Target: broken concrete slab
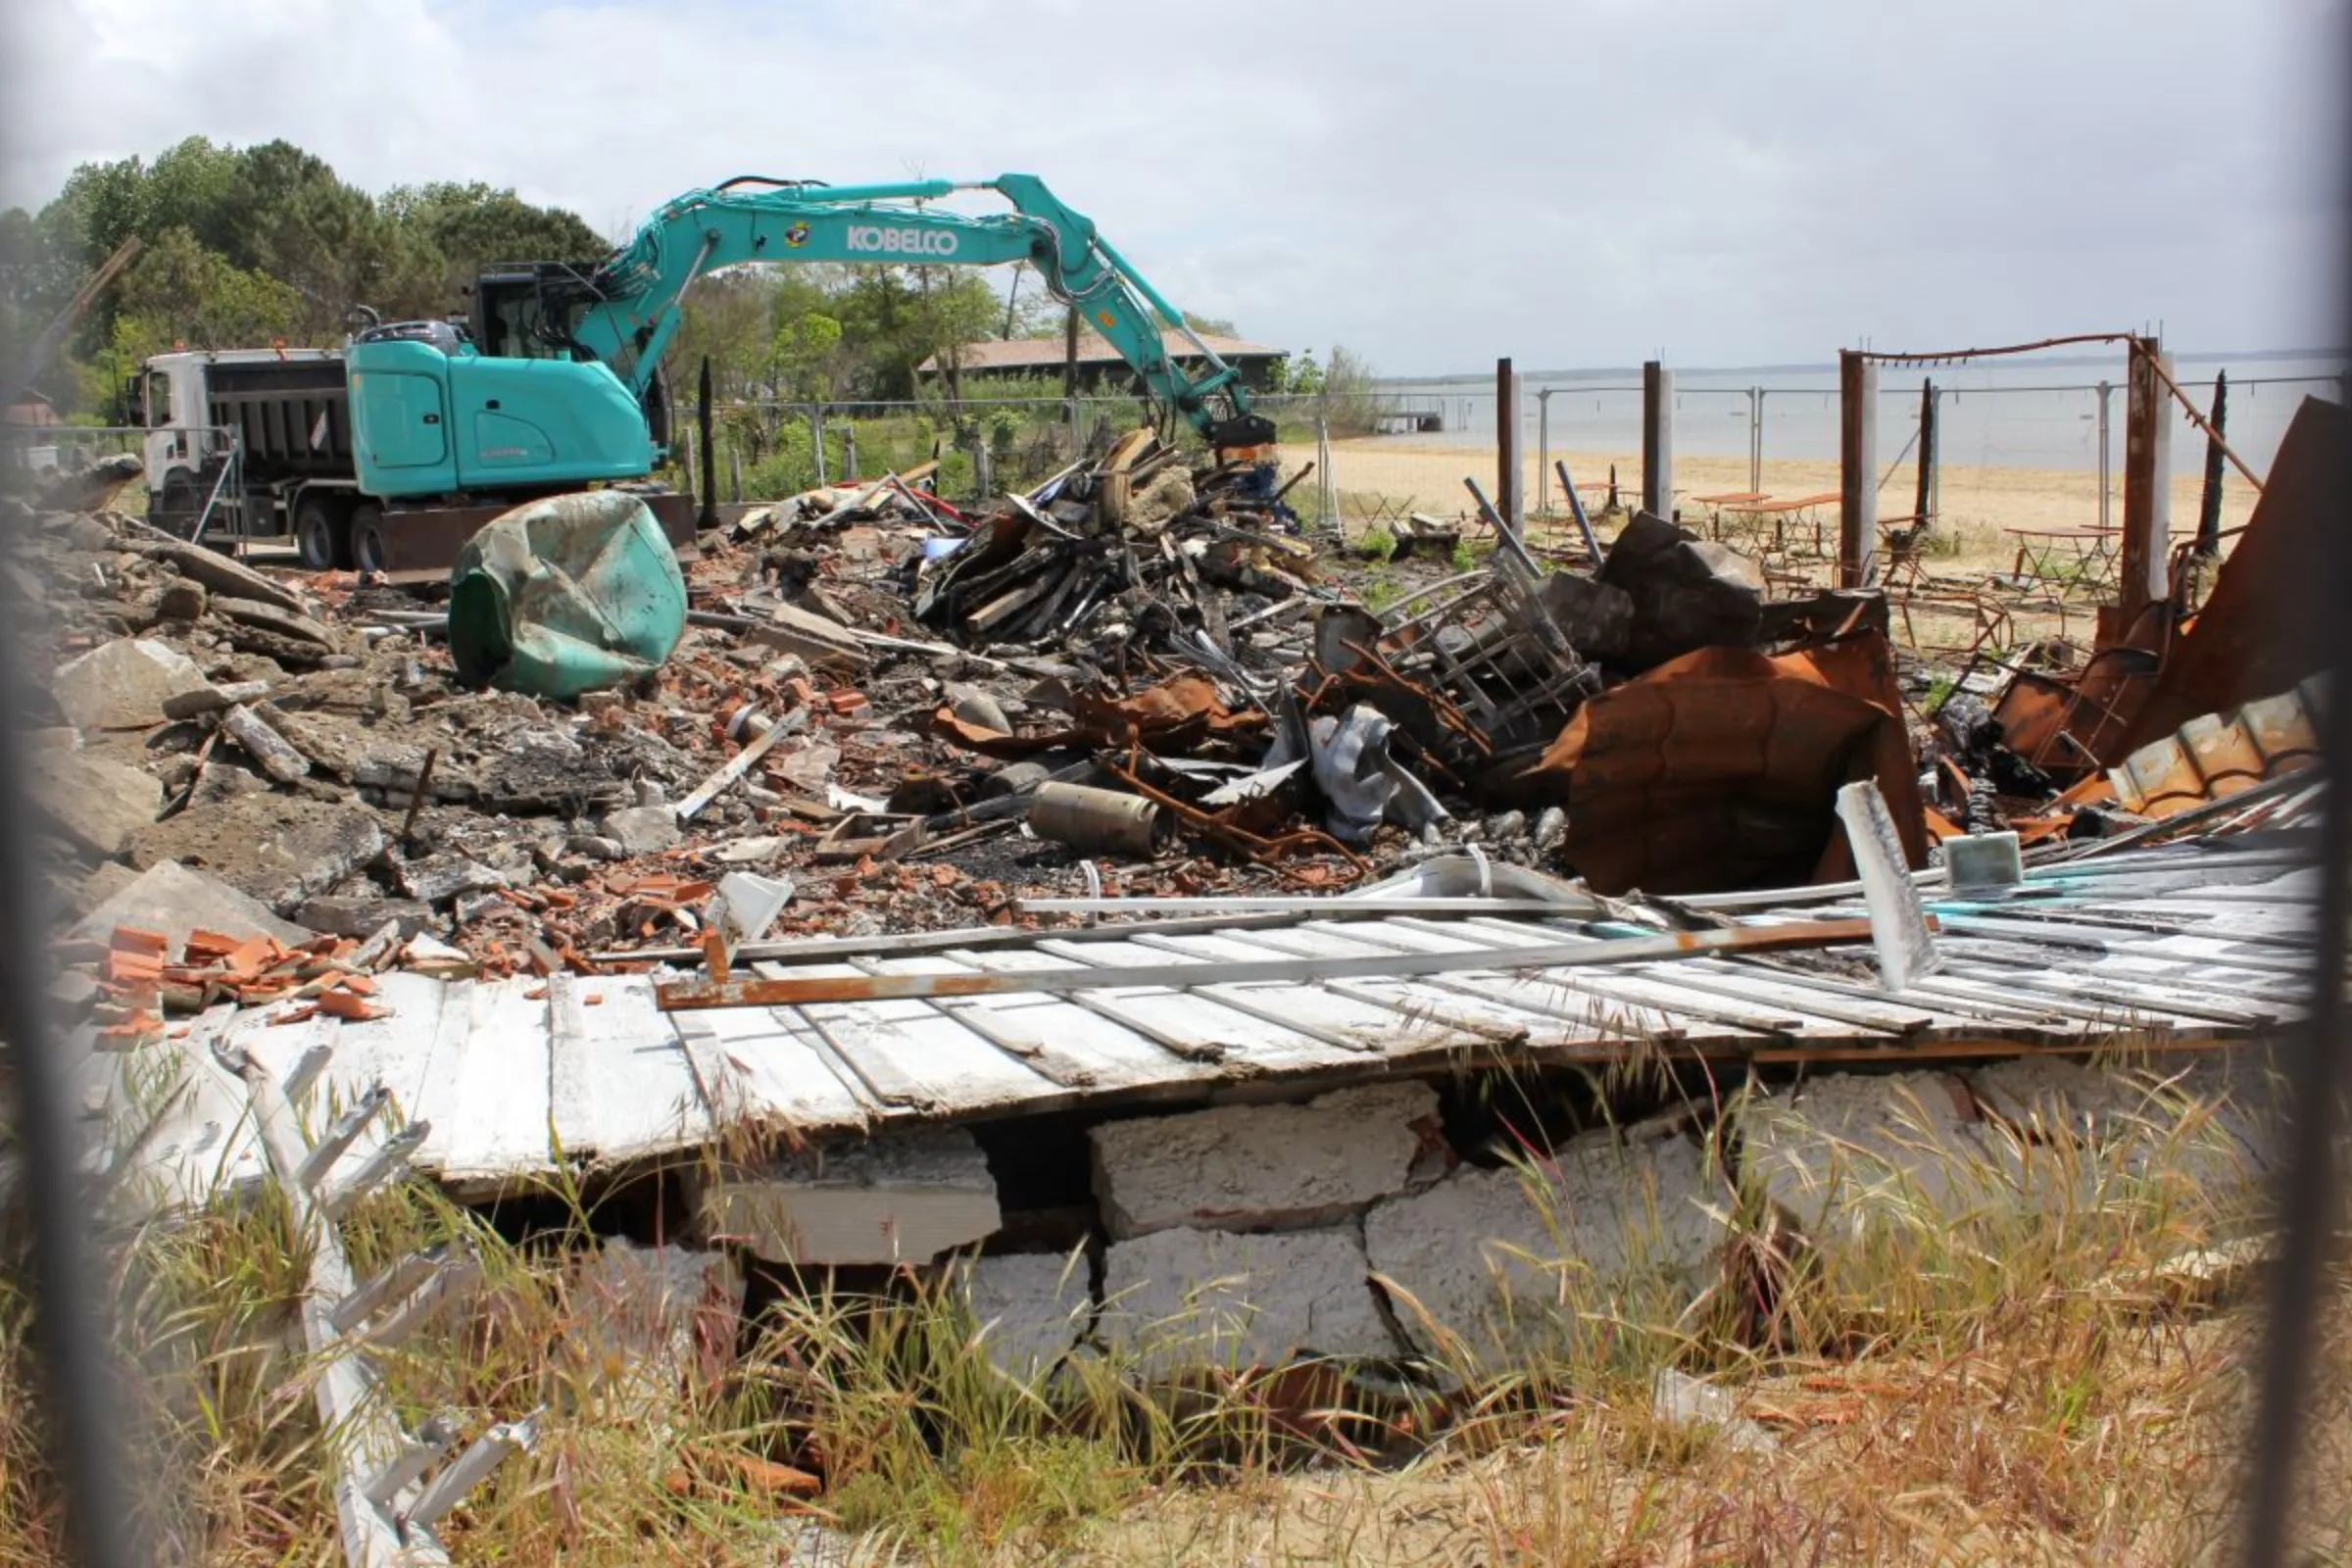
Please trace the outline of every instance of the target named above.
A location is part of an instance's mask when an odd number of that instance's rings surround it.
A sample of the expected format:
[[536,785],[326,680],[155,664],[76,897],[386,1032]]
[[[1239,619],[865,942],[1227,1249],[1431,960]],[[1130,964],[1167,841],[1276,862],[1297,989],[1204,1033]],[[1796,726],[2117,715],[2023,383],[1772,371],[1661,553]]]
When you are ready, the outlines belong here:
[[217,594],[268,603],[300,614],[307,608],[301,598],[290,588],[221,553],[172,538],[142,525],[127,542],[144,555],[169,563],[183,576],[197,581]]
[[2261,1053],[2248,1049],[2201,1054],[2214,1059],[2108,1066],[2054,1056],[2025,1056],[1970,1071],[1965,1078],[1979,1105],[1997,1123],[1982,1130],[1999,1167],[2014,1171],[2022,1192],[2045,1211],[2066,1203],[2082,1213],[2116,1198],[2109,1176],[2159,1178],[2195,1200],[2232,1200],[2272,1167],[2262,1152],[2276,1123],[2276,1086],[2249,1062]]
[[674,807],[668,805],[634,806],[606,814],[602,824],[604,835],[617,842],[628,856],[659,854],[677,846],[682,840]]
[[1967,1072],[1963,1080],[1981,1107],[2026,1136],[2041,1141],[2112,1139],[2146,1125],[2151,1086],[2146,1079],[2123,1072],[2094,1068],[2071,1057],[2027,1054]]
[[316,644],[321,651],[332,651],[338,646],[334,632],[329,627],[306,614],[270,604],[217,593],[211,600],[211,612],[240,624],[296,641]]
[[956,1283],[969,1307],[991,1362],[1009,1377],[1032,1384],[1052,1371],[1088,1332],[1095,1310],[1089,1283],[1089,1262],[1083,1254],[1026,1253],[979,1256],[956,1266]]
[[1577,652],[1589,659],[1615,659],[1623,655],[1631,644],[1636,619],[1634,600],[1623,589],[1574,572],[1562,571],[1544,576],[1538,593],[1544,605]]
[[258,793],[198,805],[136,835],[130,847],[131,863],[145,868],[170,859],[200,867],[285,914],[309,898],[328,892],[356,870],[382,856],[387,842],[380,821],[365,808],[329,804],[297,796]]
[[462,856],[434,856],[400,866],[397,880],[412,900],[427,907],[442,905],[467,893],[496,891],[511,886],[514,880],[508,874]]
[[1634,516],[1610,547],[1598,581],[1629,595],[1634,614],[1625,647],[1625,662],[1642,670],[1701,647],[1744,648],[1753,644],[1761,623],[1764,581],[1754,563],[1727,546],[1702,540],[1672,522],[1642,512]]
[[1163,1230],[1108,1248],[1100,1329],[1106,1346],[1126,1356],[1139,1376],[1159,1377],[1196,1369],[1271,1367],[1311,1356],[1385,1361],[1401,1353],[1372,1292],[1363,1237],[1352,1227],[1259,1236],[1192,1229]]
[[1110,1236],[1123,1241],[1164,1229],[1284,1230],[1325,1226],[1359,1212],[1374,1200],[1404,1191],[1417,1162],[1439,1138],[1437,1096],[1425,1082],[1403,1081],[1340,1090],[1301,1104],[1227,1105],[1177,1115],[1105,1123],[1091,1129],[1095,1192]]
[[153,776],[137,768],[90,753],[48,750],[30,753],[24,762],[30,795],[42,816],[80,848],[103,858],[120,854],[138,832],[153,824],[164,801],[163,785]]
[[677,1408],[685,1385],[714,1389],[734,1362],[746,1291],[743,1272],[727,1252],[675,1247],[642,1247],[615,1236],[574,1265],[571,1283],[572,1310],[565,1315],[565,1355],[582,1370],[603,1403],[602,1418],[659,1422]]
[[968,1131],[960,1128],[934,1128],[883,1135],[858,1145],[796,1152],[764,1166],[736,1166],[705,1181],[698,1202],[705,1234],[729,1240],[771,1261],[808,1265],[916,1264],[984,1240],[1003,1223],[996,1187],[984,1154]]
[[163,619],[192,622],[200,618],[206,612],[209,596],[205,586],[190,578],[177,576],[166,584],[158,604],[159,613]]
[[78,729],[143,729],[163,721],[166,701],[208,684],[201,669],[184,654],[163,642],[150,639],[120,639],[104,644],[57,668],[51,683],[52,693],[67,721]]
[[143,874],[119,860],[108,860],[96,866],[73,888],[66,902],[69,911],[78,919],[137,882]]
[[[2153,1094],[2158,1103],[2176,1110],[2188,1134],[2213,1148],[2222,1170],[2214,1173],[2242,1183],[2250,1174],[2269,1175],[2284,1157],[2284,1130],[2292,1103],[2292,1090],[2274,1047],[2251,1044],[2233,1050],[2199,1053],[2190,1064],[2162,1063],[2142,1071],[2158,1085]],[[2230,1142],[2226,1152],[2219,1147],[2225,1135]],[[2231,1156],[2243,1151],[2243,1165]]]
[[310,760],[254,710],[238,704],[223,710],[219,720],[220,729],[254,761],[263,773],[281,784],[291,784],[310,775]]
[[826,616],[790,605],[778,604],[767,611],[767,617],[745,632],[746,640],[803,658],[811,667],[844,673],[862,672],[870,659],[863,642],[849,627]]
[[1628,1296],[1655,1297],[1668,1321],[1717,1275],[1724,1239],[1722,1186],[1695,1141],[1678,1136],[1628,1145],[1606,1129],[1572,1140],[1548,1165],[1527,1170],[1462,1168],[1426,1191],[1377,1203],[1364,1220],[1367,1254],[1390,1294],[1397,1321],[1421,1352],[1444,1359],[1451,1336],[1474,1357],[1497,1365],[1559,1347],[1575,1330],[1578,1310],[1622,1305]]
[[199,928],[243,940],[266,936],[289,945],[308,941],[314,933],[273,913],[266,905],[216,877],[168,859],[134,876],[128,885],[105,898],[67,933],[68,942],[107,942],[118,925],[163,934],[173,953],[182,948],[191,932]]
[[1986,1135],[1960,1081],[1938,1071],[1884,1074],[1827,1074],[1753,1100],[1740,1112],[1740,1179],[1787,1217],[1824,1256],[1834,1260],[1857,1256],[1882,1237],[1931,1226],[1942,1231],[2016,1212],[2022,1200],[2018,1148]]
[[260,702],[269,696],[271,687],[265,680],[206,685],[171,696],[162,704],[164,717],[175,720],[193,718],[205,713],[218,711],[236,705]]
[[396,924],[403,939],[437,929],[441,921],[429,904],[417,900],[325,896],[305,900],[295,916],[303,925],[320,933],[365,941],[388,922]]

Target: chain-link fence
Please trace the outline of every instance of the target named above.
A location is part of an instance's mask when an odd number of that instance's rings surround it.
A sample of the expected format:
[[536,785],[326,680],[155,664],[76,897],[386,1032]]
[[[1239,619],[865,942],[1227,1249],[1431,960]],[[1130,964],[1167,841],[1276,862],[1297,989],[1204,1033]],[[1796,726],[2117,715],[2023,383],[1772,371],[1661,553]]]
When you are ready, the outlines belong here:
[[105,504],[120,512],[142,516],[181,537],[191,539],[225,528],[238,533],[245,514],[241,443],[234,429],[223,426],[105,426],[58,424],[35,426],[0,426],[0,486],[38,493],[62,478],[87,471],[108,459],[128,456],[140,459],[141,472],[113,491]]

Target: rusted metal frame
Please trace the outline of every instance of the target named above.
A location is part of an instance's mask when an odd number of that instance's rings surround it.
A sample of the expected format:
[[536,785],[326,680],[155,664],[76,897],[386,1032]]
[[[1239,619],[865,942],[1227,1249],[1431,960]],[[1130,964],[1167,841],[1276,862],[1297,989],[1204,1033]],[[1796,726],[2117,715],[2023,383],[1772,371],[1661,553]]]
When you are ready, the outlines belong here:
[[[1102,764],[1114,779],[1216,839],[1268,865],[1289,850],[1304,847],[1327,850],[1347,858],[1359,876],[1372,870],[1371,863],[1317,829],[1304,828],[1270,840],[1251,834],[1144,782],[1131,767],[1108,761]],[[1297,881],[1297,873],[1275,864],[1277,872]]]
[[1850,590],[1865,587],[1874,573],[1877,533],[1876,402],[1878,366],[1859,351],[1839,351],[1839,536],[1837,586]]
[[1442,691],[1434,686],[1412,680],[1398,671],[1376,650],[1351,640],[1343,640],[1343,647],[1365,661],[1368,666],[1400,692],[1429,704],[1433,711],[1446,727],[1465,738],[1484,756],[1493,756],[1493,747],[1485,732]]
[[[2264,490],[2264,483],[2229,444],[2222,432],[2192,402],[2155,355],[2146,355],[2149,368],[2180,404],[2189,419],[2220,451],[2239,472],[2259,496]],[[2135,358],[2144,353],[2139,338],[2132,339],[2132,351]]]
[[1699,956],[1783,951],[1867,943],[1873,926],[1867,917],[1734,927],[1594,943],[1591,940],[1527,947],[1506,953],[1485,949],[1440,953],[1388,953],[1362,956],[1050,970],[970,974],[780,978],[735,981],[720,985],[686,983],[656,986],[657,1004],[664,1010],[737,1006],[791,1006],[870,1001],[1020,994],[1057,994],[1103,989],[1150,989],[1430,975],[1456,971],[1544,969],[1659,961]]
[[2120,580],[2115,601],[2126,622],[2169,591],[2169,434],[2157,390],[2159,362],[2153,340],[2134,338],[2127,378],[2126,441]]
[[1861,358],[1883,365],[1934,365],[2036,352],[2056,347],[2087,343],[2108,343],[2132,340],[2136,334],[2121,331],[2064,335],[2024,344],[1928,353],[1901,353],[1866,350],[1857,352]]

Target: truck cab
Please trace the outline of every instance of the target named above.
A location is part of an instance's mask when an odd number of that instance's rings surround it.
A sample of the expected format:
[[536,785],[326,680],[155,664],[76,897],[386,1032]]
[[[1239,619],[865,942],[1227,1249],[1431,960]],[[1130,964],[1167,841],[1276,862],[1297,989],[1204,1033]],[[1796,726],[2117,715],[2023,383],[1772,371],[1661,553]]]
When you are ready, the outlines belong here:
[[153,356],[141,363],[134,405],[146,434],[142,443],[151,514],[162,525],[184,532],[196,529],[214,512],[233,516],[284,480],[306,476],[329,477],[348,466],[336,457],[337,435],[343,433],[341,356],[335,350],[276,348],[180,352]]

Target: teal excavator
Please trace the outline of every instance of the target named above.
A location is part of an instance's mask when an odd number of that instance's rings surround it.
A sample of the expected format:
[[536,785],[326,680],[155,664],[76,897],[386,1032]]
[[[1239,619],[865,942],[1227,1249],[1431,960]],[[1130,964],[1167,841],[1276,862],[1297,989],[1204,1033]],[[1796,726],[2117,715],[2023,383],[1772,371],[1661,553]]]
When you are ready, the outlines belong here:
[[[669,458],[670,419],[660,368],[693,281],[714,270],[738,265],[818,262],[987,266],[1025,262],[1128,362],[1152,400],[1181,417],[1219,451],[1263,447],[1274,439],[1270,421],[1252,412],[1237,370],[1221,362],[1085,217],[1069,209],[1033,175],[1007,174],[975,184],[938,180],[849,186],[744,175],[671,200],[602,264],[528,263],[493,269],[477,280],[468,332],[443,321],[375,324],[357,334],[345,355],[357,486],[376,547],[358,555],[408,555],[388,545],[404,511],[443,517],[595,485],[642,483]],[[998,193],[1013,212],[974,217],[926,204],[973,190]],[[1164,348],[1161,325],[1189,336],[1199,356],[1181,363]]]

